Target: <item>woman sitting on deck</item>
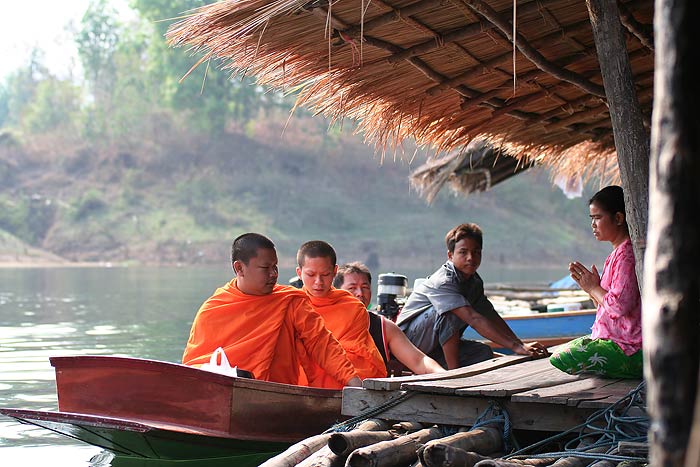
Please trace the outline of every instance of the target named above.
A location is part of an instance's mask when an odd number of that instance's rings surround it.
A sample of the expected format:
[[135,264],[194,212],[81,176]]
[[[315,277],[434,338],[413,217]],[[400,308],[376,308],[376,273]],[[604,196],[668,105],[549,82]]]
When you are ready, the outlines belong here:
[[591,335],[578,338],[572,341],[550,358],[550,362],[556,367],[570,374],[591,373],[614,378],[640,378],[642,374],[642,352],[641,299],[635,272],[635,260],[626,221],[623,191],[620,186],[607,186],[594,195],[589,202],[592,231],[597,240],[610,242],[614,249],[605,262],[601,278],[594,264],[591,271],[577,261],[569,263],[569,270],[572,277],[597,305],[597,312]]

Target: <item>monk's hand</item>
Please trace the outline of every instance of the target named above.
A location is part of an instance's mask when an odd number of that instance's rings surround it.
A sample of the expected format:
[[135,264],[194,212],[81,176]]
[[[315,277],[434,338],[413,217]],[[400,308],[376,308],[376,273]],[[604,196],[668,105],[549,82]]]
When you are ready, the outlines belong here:
[[569,264],[569,270],[572,278],[579,286],[583,290],[588,293],[592,290],[600,285],[600,278],[596,266],[593,264],[591,270],[588,270],[582,263],[575,261]]
[[355,376],[349,380],[346,385],[347,386],[358,387],[362,387],[362,380],[357,376]]

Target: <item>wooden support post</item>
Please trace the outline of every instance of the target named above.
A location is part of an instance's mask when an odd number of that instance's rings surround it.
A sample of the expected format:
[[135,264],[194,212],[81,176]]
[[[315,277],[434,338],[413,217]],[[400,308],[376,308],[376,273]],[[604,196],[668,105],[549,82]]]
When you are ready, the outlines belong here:
[[616,0],[587,0],[591,23],[611,118],[619,169],[624,192],[628,223],[636,260],[636,268],[638,283],[642,286],[643,269],[646,240],[648,209],[649,153],[649,137],[644,127],[642,114],[636,93],[622,26],[617,7]]
[[347,456],[356,449],[383,441],[394,439],[394,435],[388,431],[366,431],[354,430],[354,431],[342,433],[334,433],[328,441],[328,446],[332,452],[340,456]]
[[419,457],[423,465],[430,467],[436,467],[443,466],[446,462],[446,458],[453,454],[446,446],[457,448],[467,452],[470,451],[482,454],[490,454],[501,450],[503,446],[502,430],[499,430],[493,427],[486,426],[481,428],[476,428],[470,431],[461,432],[442,438],[428,442],[419,453]]
[[346,462],[346,467],[391,467],[397,465],[405,465],[414,462],[417,458],[416,452],[419,445],[423,444],[432,439],[440,438],[441,432],[435,427],[430,427],[411,434],[402,436],[394,440],[381,442],[374,445],[361,448],[351,453]]
[[[472,467],[479,462],[489,458],[474,452],[468,451],[446,444],[440,445],[433,445],[431,451],[433,451],[426,460],[420,463],[426,467]],[[421,456],[419,450],[419,458]]]
[[293,467],[325,446],[326,446],[331,435],[331,433],[316,435],[301,441],[293,445],[286,450],[263,463],[258,467]]
[[[700,12],[699,2],[691,0],[657,0],[655,6],[655,89],[652,125],[650,200],[650,218],[643,301],[643,319],[645,370],[647,382],[647,406],[652,421],[649,434],[650,450],[650,465],[669,467],[696,466],[700,464],[700,415],[692,419],[698,394],[698,367],[700,360],[700,225],[700,121],[698,117],[700,94],[693,65],[696,60],[699,31],[695,20]],[[691,429],[698,438],[689,440]],[[700,408],[696,406],[694,414],[699,414]]]
[[479,462],[477,467],[530,467],[547,466],[551,464],[555,461],[555,458],[534,458],[530,459],[514,459],[510,460],[500,459],[486,459]]
[[[293,467],[299,465],[305,465],[310,466],[342,464],[346,458],[338,456],[332,453],[328,445],[333,433],[326,433],[313,436],[294,444],[282,453],[277,455],[260,465],[260,467]],[[390,427],[387,421],[376,419],[368,419],[360,424],[356,429],[348,433],[361,433],[370,432],[373,430],[386,430]]]

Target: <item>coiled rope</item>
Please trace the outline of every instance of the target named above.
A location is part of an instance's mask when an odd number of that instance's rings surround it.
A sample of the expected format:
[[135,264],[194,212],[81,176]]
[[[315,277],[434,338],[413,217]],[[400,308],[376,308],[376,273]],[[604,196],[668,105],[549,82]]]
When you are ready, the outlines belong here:
[[[503,458],[579,457],[598,460],[646,462],[646,458],[623,456],[615,453],[618,442],[623,441],[643,442],[647,441],[647,433],[649,426],[649,418],[646,412],[644,401],[645,383],[643,382],[625,396],[605,409],[601,409],[590,416],[585,422],[570,429],[521,449]],[[575,432],[579,434],[564,445],[565,451],[523,455],[527,452],[531,452],[544,445],[563,438]],[[632,415],[628,413],[635,409],[643,415]],[[590,452],[593,450],[606,452]]]

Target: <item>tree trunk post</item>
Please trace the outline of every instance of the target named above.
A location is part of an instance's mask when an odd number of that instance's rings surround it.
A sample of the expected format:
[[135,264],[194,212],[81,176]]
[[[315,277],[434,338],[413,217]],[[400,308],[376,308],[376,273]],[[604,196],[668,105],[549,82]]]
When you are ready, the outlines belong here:
[[688,443],[691,429],[700,429],[700,419],[692,420],[698,388],[698,365],[700,361],[700,246],[700,163],[700,94],[695,73],[690,70],[697,58],[698,28],[696,21],[700,8],[694,0],[655,0],[655,88],[651,140],[650,221],[644,280],[643,319],[645,374],[648,386],[647,405],[652,421],[649,433],[650,449],[650,465],[674,467],[698,465],[698,449]]
[[636,272],[640,288],[643,283],[644,254],[646,245],[648,208],[649,152],[649,136],[644,127],[642,114],[636,94],[622,25],[620,21],[616,0],[587,0],[587,4],[611,118],[618,163],[624,193],[627,219],[636,260]]

